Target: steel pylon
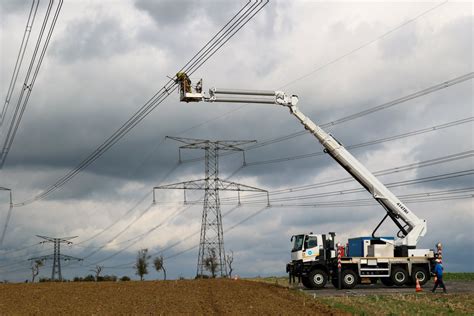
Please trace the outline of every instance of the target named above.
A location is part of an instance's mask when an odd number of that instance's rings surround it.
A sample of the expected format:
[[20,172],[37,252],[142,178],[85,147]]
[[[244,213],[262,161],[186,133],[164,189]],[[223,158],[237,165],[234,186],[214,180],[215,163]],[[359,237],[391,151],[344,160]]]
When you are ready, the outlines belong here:
[[61,260],[67,261],[72,260],[82,261],[83,259],[61,254],[60,246],[62,242],[69,245],[73,243],[70,240],[78,236],[71,237],[67,237],[59,238],[36,235],[36,236],[45,240],[40,243],[53,243],[53,247],[54,249],[53,254],[27,259],[32,261],[35,260],[39,260],[43,261],[48,260],[53,260],[51,279],[53,281],[57,280],[61,281],[63,280],[62,276],[61,267]]
[[196,180],[158,186],[153,188],[153,198],[155,203],[155,189],[162,189],[205,190],[201,223],[201,229],[196,276],[201,277],[205,274],[206,266],[205,259],[213,253],[216,255],[216,272],[222,277],[227,277],[227,266],[225,262],[225,252],[222,219],[220,207],[219,191],[237,191],[240,198],[240,191],[266,192],[268,197],[268,192],[262,189],[220,179],[219,176],[219,151],[243,151],[239,146],[246,144],[256,142],[254,141],[240,141],[226,140],[214,141],[208,140],[173,137],[166,137],[187,144],[179,148],[181,153],[181,149],[201,149],[205,150],[205,178]]

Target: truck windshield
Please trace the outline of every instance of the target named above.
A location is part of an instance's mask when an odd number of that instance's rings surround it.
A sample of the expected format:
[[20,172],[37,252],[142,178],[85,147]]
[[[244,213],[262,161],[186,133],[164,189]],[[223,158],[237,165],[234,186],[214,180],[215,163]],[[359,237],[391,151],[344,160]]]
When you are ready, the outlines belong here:
[[295,235],[294,238],[294,245],[292,251],[297,251],[302,250],[303,243],[304,239],[304,235]]

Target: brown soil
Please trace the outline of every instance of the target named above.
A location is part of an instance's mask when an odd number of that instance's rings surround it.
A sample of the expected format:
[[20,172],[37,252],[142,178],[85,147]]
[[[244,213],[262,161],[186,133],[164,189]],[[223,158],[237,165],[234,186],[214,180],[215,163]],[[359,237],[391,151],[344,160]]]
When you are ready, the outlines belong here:
[[320,314],[329,315],[340,314],[336,311],[332,311],[328,306],[318,303],[307,296],[296,291],[274,285],[241,280],[217,279],[210,280],[149,281],[82,283],[77,282],[63,283],[8,284],[0,284],[0,315],[9,314],[46,314],[50,315],[61,314],[169,314],[266,314],[270,315],[295,314],[315,315]]

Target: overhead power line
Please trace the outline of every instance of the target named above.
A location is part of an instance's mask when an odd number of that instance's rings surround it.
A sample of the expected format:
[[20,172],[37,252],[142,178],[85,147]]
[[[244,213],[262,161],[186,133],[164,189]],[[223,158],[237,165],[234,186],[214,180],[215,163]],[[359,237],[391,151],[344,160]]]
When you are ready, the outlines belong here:
[[[16,207],[23,206],[45,198],[66,184],[74,177],[100,157],[146,117],[172,93],[176,90],[177,85],[174,79],[171,79],[137,111],[118,129],[105,141],[85,159],[55,183],[36,196],[30,199],[14,205]],[[190,59],[179,71],[184,71],[191,74],[197,70],[226,43],[262,9],[267,5],[268,0],[264,1],[257,0],[254,4],[250,1],[236,14],[232,18],[212,39],[205,44],[203,48]]]
[[[8,129],[7,135],[4,141],[0,155],[0,169],[2,169],[4,165],[14,140],[15,136],[24,113],[39,72],[41,66],[60,12],[63,4],[63,0],[59,0],[58,4],[44,42],[43,40],[44,33],[47,26],[52,7],[54,1],[50,0],[46,13],[37,41],[24,82],[10,125]],[[41,45],[42,43],[41,51],[37,60],[37,55]],[[29,79],[32,74],[31,80]]]
[[[297,207],[304,208],[329,208],[327,207],[335,208],[362,207],[375,206],[379,204],[373,200],[367,199],[356,199],[354,200],[343,200],[335,202],[327,203],[322,202],[314,203],[292,204],[278,204],[272,205],[272,207],[279,208],[293,208]],[[428,203],[444,201],[454,201],[459,200],[474,199],[474,193],[468,193],[470,194],[456,195],[457,196],[437,197],[417,198],[415,199],[405,198],[404,201],[405,204],[418,203]],[[256,207],[262,204],[256,204],[252,206]]]
[[[430,182],[445,180],[474,175],[474,169],[467,169],[459,171],[446,173],[430,176],[399,181],[393,182],[386,184],[386,187],[391,188]],[[356,188],[352,189],[341,190],[319,193],[293,196],[278,198],[270,198],[270,205],[272,205],[276,202],[282,201],[299,200],[332,196],[338,196],[355,193],[366,192],[366,190],[362,188]],[[259,199],[261,200],[256,200],[257,197],[241,197],[240,203],[247,206],[252,205],[263,205],[265,202],[268,206],[267,200]],[[227,200],[227,202],[222,199],[221,205],[235,205],[236,201]],[[175,202],[160,202],[159,204],[165,204],[169,205],[176,204]],[[189,201],[186,203],[192,205],[199,203],[196,201]]]
[[[446,192],[429,192],[416,194],[412,197],[409,195],[400,195],[399,197],[404,199],[404,203],[422,203],[442,201],[450,201],[474,198],[474,188],[466,188],[453,190],[449,190]],[[329,207],[343,207],[374,206],[379,204],[373,199],[353,199],[349,200],[342,200],[326,202],[315,202],[292,204],[285,203],[272,205],[272,207],[308,207],[312,208]],[[251,206],[261,206],[261,204],[256,203]],[[465,194],[458,194],[463,193]]]
[[13,72],[7,92],[4,105],[0,114],[0,129],[3,124],[11,99],[13,92],[15,88],[18,76],[23,60],[26,50],[31,33],[39,4],[39,0],[33,0],[31,8],[28,17],[25,29],[16,61]]
[[[466,176],[473,175],[474,173],[474,169],[470,169],[461,171],[448,173],[432,176],[412,179],[400,181],[393,182],[385,184],[386,188],[400,187],[410,185],[423,183],[444,180]],[[366,192],[365,188],[355,188],[353,189],[337,190],[319,193],[310,194],[293,196],[284,197],[271,199],[271,203],[294,200],[302,200],[344,195],[349,194],[364,192]],[[245,198],[240,200],[243,203],[250,202],[254,202]],[[401,198],[404,196],[398,196]]]

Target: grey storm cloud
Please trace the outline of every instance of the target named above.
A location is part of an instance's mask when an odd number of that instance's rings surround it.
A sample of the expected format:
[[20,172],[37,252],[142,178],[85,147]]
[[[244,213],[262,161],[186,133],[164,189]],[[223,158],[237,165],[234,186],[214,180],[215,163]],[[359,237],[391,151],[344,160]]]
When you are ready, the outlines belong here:
[[26,1],[7,0],[0,2],[0,11],[1,15],[12,14],[25,11],[31,7],[31,4]]
[[[228,22],[227,16],[230,18],[233,14],[237,13],[246,2],[244,1],[237,1],[229,3],[221,1],[202,1],[199,3],[189,0],[183,0],[179,1],[167,0],[156,1],[148,0],[136,0],[135,3],[136,8],[147,13],[159,27],[172,28],[176,28],[189,23],[201,19],[209,20],[213,24],[219,27]],[[198,25],[195,29],[196,34],[200,32]]]
[[87,18],[87,17],[73,22],[68,25],[63,35],[55,40],[51,48],[51,53],[63,62],[73,62],[80,59],[85,59],[94,58],[98,59],[105,58],[110,58],[116,55],[120,55],[133,47],[133,43],[131,43],[127,35],[129,30],[124,29],[121,24],[117,19],[110,17],[105,17],[99,21],[97,18]]
[[[323,124],[393,100],[472,71],[472,15],[466,14],[471,4],[449,3],[381,39],[334,62],[330,62],[428,9],[429,4],[373,4],[286,2],[272,2],[192,76],[193,81],[203,76],[205,87],[264,89],[280,89],[299,96],[299,108],[316,122]],[[171,76],[212,37],[245,2],[204,1],[152,1],[136,0],[118,4],[74,2],[74,10],[66,4],[16,138],[4,169],[0,171],[0,186],[13,187],[15,201],[22,201],[39,193],[81,162],[166,83]],[[262,142],[305,130],[302,125],[283,108],[270,105],[248,105],[222,104],[187,104],[178,102],[178,94],[174,93],[104,155],[66,185],[45,200],[14,210],[0,254],[38,242],[34,234],[65,236],[72,234],[78,235],[77,244],[98,233],[117,220],[116,225],[90,241],[65,249],[65,254],[84,256],[103,245],[151,204],[150,191],[154,185],[203,178],[204,161],[178,164],[178,142],[162,139],[167,136],[213,139],[253,139]],[[342,240],[362,234],[370,234],[385,212],[378,206],[337,208],[298,208],[297,203],[371,198],[368,193],[284,201],[285,197],[355,188],[360,186],[354,182],[277,196],[290,206],[269,208],[225,234],[226,250],[234,250],[238,275],[283,275],[291,235],[305,231],[321,232],[336,231]],[[245,152],[248,166],[242,167],[242,155],[222,155],[220,162],[221,179],[233,174],[230,180],[270,190],[323,182],[347,177],[345,171],[327,155],[255,165],[251,163],[323,151],[320,145],[309,133]],[[421,129],[473,116],[472,80],[462,83],[357,119],[329,127],[328,131],[345,145],[352,145]],[[472,122],[411,137],[350,150],[371,170],[375,171],[473,149]],[[446,244],[447,266],[452,271],[472,271],[469,261],[458,256],[464,244],[474,242],[470,232],[473,221],[471,200],[408,204],[417,215],[428,220],[429,232],[420,246],[430,248],[440,239]],[[147,247],[154,253],[199,230],[202,206],[195,206],[103,264],[111,266],[133,261],[139,248]],[[18,2],[1,2],[4,30],[1,34],[2,47],[1,92],[6,92],[23,30],[27,6]],[[159,203],[118,238],[92,257],[87,264],[112,255],[122,248],[126,240],[142,234],[182,206],[183,194],[180,190],[157,192]],[[198,243],[199,233],[164,253],[165,257],[180,253],[169,261],[170,276],[192,277],[195,270],[197,248],[183,252]],[[425,177],[472,168],[472,158],[380,177],[386,183]],[[472,187],[473,175],[393,188],[396,195]],[[36,246],[0,259],[0,278],[23,279],[22,271],[9,275],[1,266],[41,252],[48,253],[48,248]],[[259,209],[245,204],[224,218],[224,231]],[[3,227],[9,197],[0,192],[0,223]],[[67,278],[88,273],[87,265],[71,265]],[[182,151],[183,159],[203,157],[202,150]],[[120,275],[133,275],[131,267],[106,271]],[[388,222],[380,233],[393,235],[397,229]],[[187,197],[197,199],[203,195],[200,191]],[[221,207],[225,213],[234,206],[225,204]],[[140,206],[127,213],[145,195]]]
[[139,9],[148,13],[158,25],[171,26],[177,26],[186,22],[193,18],[195,18],[202,9],[201,5],[197,5],[191,1],[175,1],[169,0],[159,1],[137,0],[134,5]]

